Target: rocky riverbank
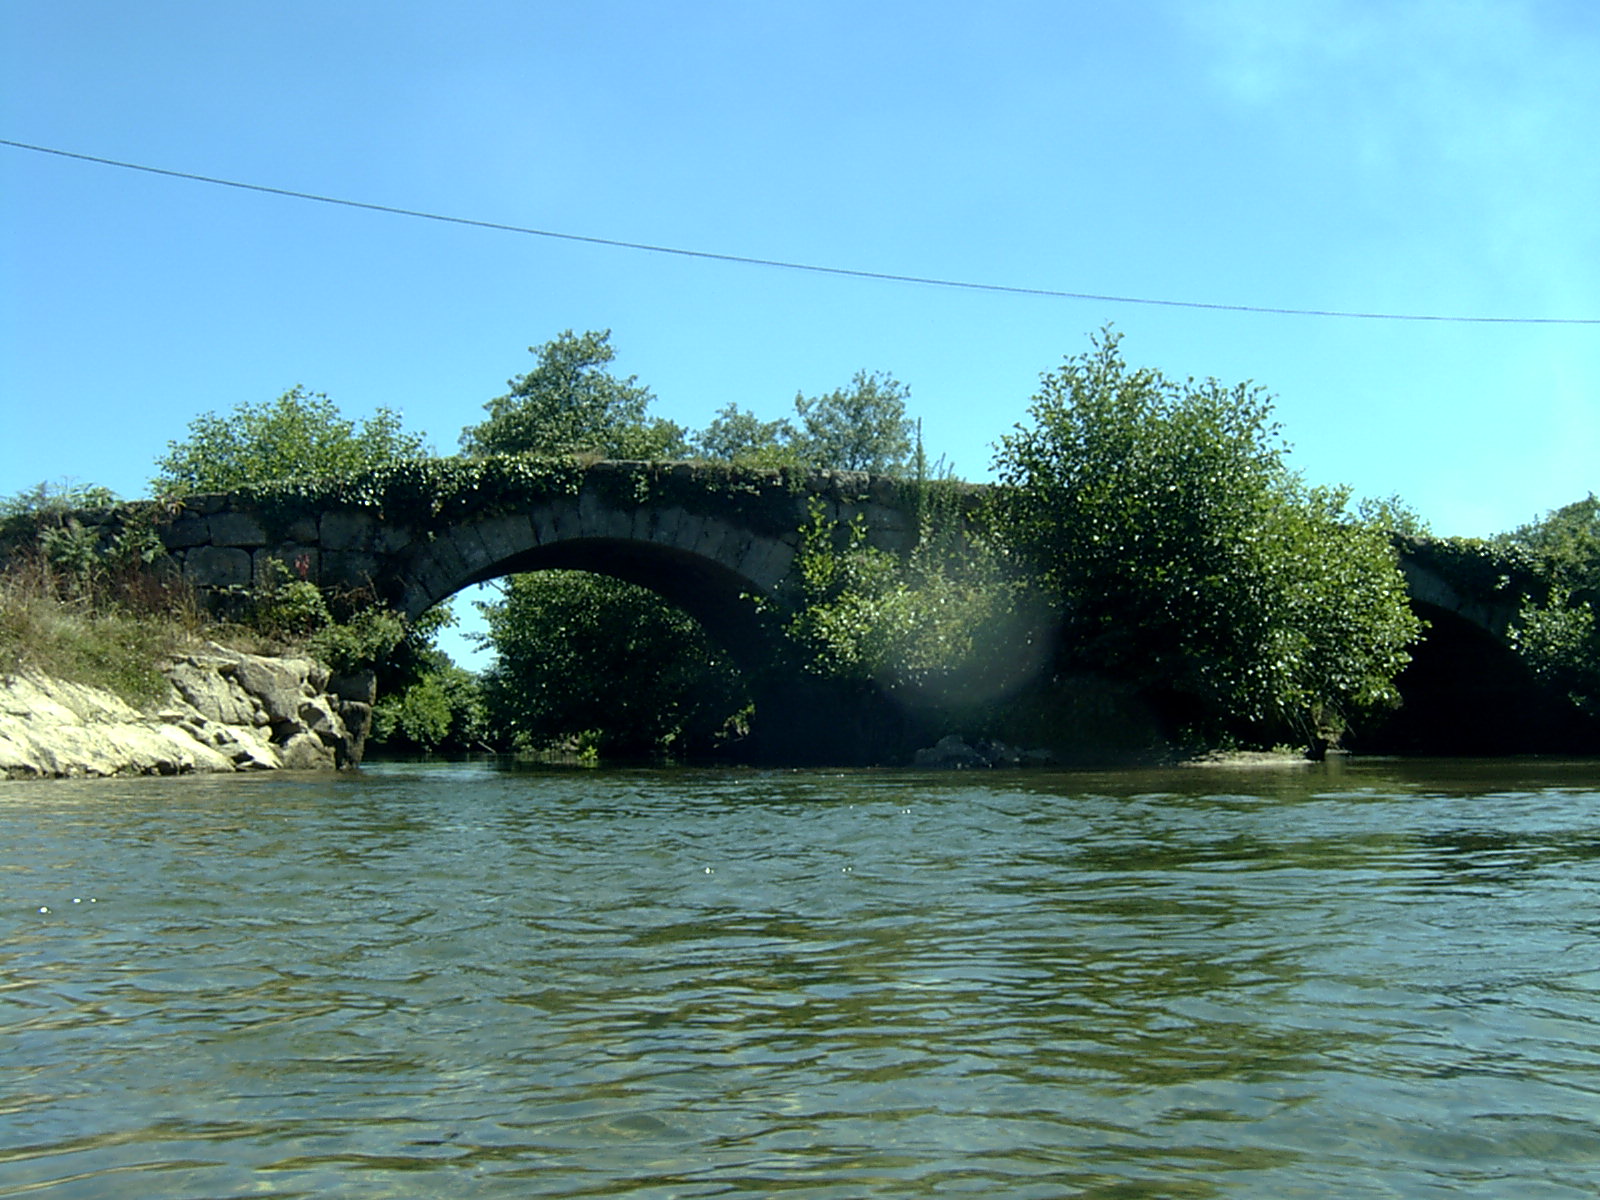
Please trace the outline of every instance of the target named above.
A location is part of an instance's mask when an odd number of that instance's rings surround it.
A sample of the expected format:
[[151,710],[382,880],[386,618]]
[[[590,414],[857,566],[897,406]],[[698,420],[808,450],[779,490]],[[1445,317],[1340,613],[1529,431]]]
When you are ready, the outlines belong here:
[[249,655],[207,642],[168,664],[168,696],[145,709],[136,709],[109,692],[25,672],[0,682],[0,779],[155,774],[166,775],[284,769],[327,770],[358,766],[371,720],[373,681],[370,674],[339,678],[311,659]]

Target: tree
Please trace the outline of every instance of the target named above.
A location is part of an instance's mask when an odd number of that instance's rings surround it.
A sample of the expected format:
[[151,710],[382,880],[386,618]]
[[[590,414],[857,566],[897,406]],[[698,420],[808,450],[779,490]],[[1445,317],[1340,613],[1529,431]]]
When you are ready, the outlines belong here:
[[1018,647],[1032,632],[1019,605],[1019,593],[994,540],[964,526],[956,512],[937,512],[924,519],[917,544],[904,556],[870,546],[862,522],[841,528],[815,507],[810,523],[802,530],[789,586],[777,605],[780,628],[797,667],[807,674],[847,686],[876,688],[910,709],[958,715],[965,719],[1024,681],[1031,665]]
[[569,329],[551,341],[528,350],[539,359],[534,369],[508,381],[509,392],[485,404],[489,419],[464,431],[460,440],[465,454],[477,456],[501,453],[525,453],[549,456],[590,451],[614,459],[651,459],[680,457],[685,449],[683,429],[670,421],[648,417],[646,411],[654,396],[632,376],[619,380],[604,368],[616,358],[608,330],[576,335]]
[[1512,635],[1515,648],[1541,678],[1566,692],[1578,707],[1593,716],[1600,716],[1600,501],[1593,493],[1496,539],[1503,545],[1521,547],[1533,555],[1550,584],[1547,597],[1526,601]]
[[[431,454],[423,435],[404,431],[399,414],[385,407],[359,424],[344,417],[326,394],[308,393],[299,385],[267,405],[239,404],[228,417],[209,412],[191,422],[187,439],[171,442],[152,485],[166,495],[228,490],[293,478],[347,476]],[[438,605],[409,626],[400,616],[358,597],[326,596],[314,582],[294,578],[286,566],[275,564],[277,569],[258,578],[253,599],[254,622],[265,634],[303,643],[322,660],[340,669],[376,666],[383,703],[391,714],[405,714],[405,719],[380,721],[373,741],[380,743],[393,731],[420,733],[409,740],[428,746],[425,714],[436,714],[438,693],[446,693],[459,712],[470,708],[470,684],[456,678],[461,673],[434,644],[438,631],[453,620],[447,605]]]
[[1547,514],[1541,519],[1519,527],[1496,540],[1504,544],[1522,547],[1540,558],[1556,583],[1570,590],[1592,592],[1600,600],[1600,499],[1591,492],[1586,498],[1566,505]]
[[849,387],[810,399],[798,394],[794,403],[800,424],[797,436],[802,461],[808,466],[879,473],[902,473],[912,462],[915,424],[904,415],[908,389],[888,375],[859,371]]
[[691,439],[691,449],[697,456],[710,460],[759,467],[801,466],[801,457],[793,426],[786,420],[762,421],[754,414],[731,403],[722,409],[708,426]]
[[268,404],[241,403],[226,417],[209,412],[191,421],[187,438],[169,442],[167,454],[157,460],[158,474],[150,481],[157,494],[172,495],[229,490],[251,484],[297,477],[323,477],[351,474],[388,463],[427,456],[430,452],[422,435],[404,431],[399,413],[383,407],[358,425],[345,417],[325,394],[308,392],[298,385]]
[[384,692],[380,678],[380,694],[373,708],[372,740],[389,748],[428,752],[443,750],[473,750],[485,746],[488,734],[481,687],[476,676],[453,663],[443,652],[431,646],[418,654],[422,660],[412,669],[412,683],[396,691]]
[[1269,397],[1252,385],[1169,380],[1155,369],[1130,369],[1119,353],[1120,336],[1106,329],[1092,339],[1092,349],[1045,376],[1030,409],[1033,425],[1003,437],[995,464],[1002,486],[997,505],[1003,535],[1024,555],[1058,615],[1071,662],[1130,682],[1161,702],[1175,721],[1204,736],[1244,732],[1258,737],[1335,731],[1352,716],[1398,700],[1393,683],[1419,630],[1387,531],[1346,512],[1347,491],[1309,489],[1286,467]]
[[482,605],[496,659],[484,678],[489,723],[526,751],[572,746],[623,758],[706,752],[715,746],[747,703],[737,671],[694,620],[642,587],[586,572],[550,571],[510,577],[500,601]]
[[708,459],[758,466],[793,466],[817,470],[848,470],[887,474],[905,474],[915,462],[915,423],[906,416],[907,389],[887,374],[859,371],[849,386],[812,398],[797,393],[794,403],[796,420],[764,421],[731,403],[691,442],[696,453]]

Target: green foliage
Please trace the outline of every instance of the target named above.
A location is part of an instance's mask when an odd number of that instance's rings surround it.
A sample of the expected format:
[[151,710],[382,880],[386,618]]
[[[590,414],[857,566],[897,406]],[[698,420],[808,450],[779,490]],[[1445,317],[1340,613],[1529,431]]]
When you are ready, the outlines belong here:
[[18,521],[25,526],[34,526],[41,523],[59,523],[72,514],[85,510],[109,508],[118,503],[118,497],[111,490],[99,485],[84,484],[74,480],[63,480],[56,482],[44,481],[0,501],[0,523]]
[[1553,591],[1548,604],[1528,604],[1522,611],[1519,624],[1512,632],[1513,645],[1538,676],[1566,693],[1575,705],[1592,716],[1600,718],[1600,626],[1593,601],[1575,600],[1570,592],[1559,588]]
[[636,757],[705,753],[726,737],[747,703],[736,670],[695,621],[645,589],[607,577],[578,572],[550,571],[510,577],[500,602],[482,605],[496,659],[484,678],[484,697],[491,727],[512,737],[520,749],[538,750],[588,743],[607,756]]
[[282,645],[302,648],[337,673],[350,673],[374,668],[388,660],[405,641],[410,629],[401,615],[358,596],[337,596],[333,602],[317,585],[297,576],[283,562],[269,560],[242,616],[244,625],[254,632]]
[[274,559],[266,562],[252,594],[247,619],[249,626],[263,635],[285,641],[301,640],[335,622],[324,595],[317,585],[295,575],[285,563]]
[[[239,491],[255,496],[269,520],[277,508],[302,512],[308,498],[325,502],[337,496],[358,501],[387,498],[396,509],[439,505],[423,437],[405,432],[398,414],[385,407],[359,425],[344,418],[329,397],[296,387],[270,404],[237,406],[230,415],[205,414],[191,422],[188,439],[171,442],[152,486],[170,496],[202,491]],[[386,662],[413,634],[401,616],[354,596],[329,597],[306,577],[304,566],[271,562],[256,584],[244,618],[254,632],[288,645],[302,646],[337,672],[368,669]]]
[[1600,499],[1592,493],[1585,498],[1548,513],[1544,518],[1520,527],[1496,539],[1500,544],[1525,549],[1540,561],[1542,571],[1557,585],[1575,591],[1593,592],[1600,600]]
[[345,621],[332,623],[312,633],[306,640],[306,646],[313,656],[337,673],[350,673],[370,668],[382,662],[406,637],[407,627],[403,617],[387,609],[372,607],[357,610]]
[[800,666],[809,673],[826,678],[855,682],[873,682],[889,666],[893,637],[889,617],[905,605],[906,582],[900,561],[894,555],[867,544],[865,527],[859,520],[844,530],[844,545],[836,544],[837,523],[830,521],[816,505],[810,522],[802,531],[802,541],[791,572],[796,592],[788,599],[784,633],[799,653]]
[[168,453],[156,461],[160,471],[151,484],[158,495],[178,496],[198,492],[221,492],[280,479],[352,475],[388,463],[426,457],[430,453],[422,437],[403,431],[400,415],[384,407],[359,425],[344,418],[329,397],[296,387],[269,404],[241,404],[225,417],[210,412],[192,420],[187,439],[169,442]]
[[118,611],[101,612],[20,589],[14,579],[0,580],[0,678],[29,668],[56,679],[108,690],[137,708],[164,697],[168,684],[162,669],[163,659],[185,640],[188,632],[177,619]]
[[507,381],[510,392],[485,404],[489,419],[464,431],[460,442],[467,455],[524,454],[551,456],[592,453],[604,458],[648,460],[681,457],[685,448],[683,430],[670,421],[646,416],[654,395],[633,376],[618,380],[604,368],[616,358],[608,330],[576,335],[570,329],[541,346],[528,348],[539,360],[532,371]]
[[915,423],[906,416],[905,401],[909,391],[888,374],[858,372],[849,386],[817,397],[795,396],[795,421],[782,418],[767,422],[733,404],[726,406],[709,425],[692,439],[691,447],[698,457],[748,466],[863,471],[878,474],[907,474],[919,460],[914,452]]
[[1533,555],[1538,572],[1550,583],[1546,596],[1528,595],[1511,638],[1517,650],[1540,677],[1566,692],[1577,706],[1600,718],[1600,555],[1600,502],[1592,492],[1584,499],[1562,507],[1497,539],[1500,545]]
[[500,455],[476,459],[449,458],[412,460],[379,465],[350,476],[273,481],[240,489],[268,521],[289,522],[307,512],[339,508],[366,510],[389,522],[424,531],[440,531],[465,516],[492,513],[554,495],[576,495],[584,480],[584,469],[570,458],[546,459],[517,455]]
[[1092,339],[1092,349],[1045,376],[1030,411],[1034,424],[1003,438],[995,467],[1003,485],[996,504],[1004,534],[1023,555],[1060,616],[1070,660],[1163,697],[1181,723],[1208,737],[1241,725],[1261,731],[1337,729],[1347,717],[1396,700],[1393,682],[1420,627],[1410,611],[1388,532],[1347,512],[1346,492],[1307,490],[1287,468],[1268,396],[1246,383],[1229,388],[1213,380],[1180,384],[1151,369],[1130,369],[1119,354],[1119,336],[1106,330]]
[[1431,536],[1428,522],[1398,495],[1392,495],[1388,497],[1363,499],[1357,506],[1357,515],[1361,521],[1400,537],[1425,538]]
[[913,710],[960,713],[967,720],[1025,681],[1038,664],[1034,645],[1037,629],[994,541],[958,524],[925,524],[916,547],[904,557],[870,546],[860,520],[842,529],[814,506],[794,564],[791,592],[780,601],[781,629],[799,670],[832,682],[880,689]]
[[0,519],[7,550],[50,576],[50,589],[58,598],[79,601],[100,609],[112,609],[130,600],[136,609],[155,596],[176,600],[170,580],[151,570],[165,553],[150,506],[123,505],[109,489],[93,485],[43,483],[0,502]]
[[374,708],[371,741],[388,749],[408,749],[426,751],[474,749],[485,745],[488,735],[487,716],[477,676],[449,662],[446,657],[435,652],[435,659],[412,684],[400,690],[381,694]]
[[859,371],[849,386],[811,399],[798,394],[795,403],[802,463],[812,467],[881,473],[902,473],[912,464],[914,423],[906,417],[905,406],[908,389],[889,375]]
[[754,467],[801,467],[801,451],[794,428],[787,420],[762,421],[752,413],[731,403],[722,409],[708,426],[693,437],[690,447],[697,456],[708,460]]
[[112,491],[93,485],[43,483],[0,502],[8,551],[0,582],[0,677],[28,668],[57,679],[108,690],[137,707],[153,702],[167,694],[164,659],[191,636],[197,624],[192,595],[176,578],[151,567],[162,550],[148,514],[123,509]]
[[439,633],[456,620],[447,605],[438,605],[422,614],[407,631],[403,639],[379,665],[371,742],[388,750],[431,751],[485,749],[489,740],[478,676],[457,666],[434,644]]

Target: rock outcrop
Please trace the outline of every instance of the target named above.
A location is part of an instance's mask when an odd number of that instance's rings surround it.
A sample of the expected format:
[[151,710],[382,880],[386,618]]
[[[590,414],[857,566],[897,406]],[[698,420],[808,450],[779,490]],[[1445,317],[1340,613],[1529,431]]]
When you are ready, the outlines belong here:
[[1022,750],[996,740],[984,739],[970,745],[957,735],[945,735],[933,746],[916,750],[911,764],[916,767],[950,770],[1006,768],[1025,766],[1045,766],[1055,763],[1054,756],[1047,750]]
[[358,766],[371,718],[372,676],[331,677],[326,668],[308,658],[262,658],[209,643],[168,666],[169,694],[161,701],[141,711],[105,691],[25,672],[0,683],[0,778],[29,778],[244,771],[280,769],[333,769]]

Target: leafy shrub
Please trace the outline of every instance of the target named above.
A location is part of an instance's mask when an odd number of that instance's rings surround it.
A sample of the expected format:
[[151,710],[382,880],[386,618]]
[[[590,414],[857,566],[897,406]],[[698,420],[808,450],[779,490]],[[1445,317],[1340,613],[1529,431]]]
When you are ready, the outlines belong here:
[[1204,737],[1245,730],[1271,743],[1285,734],[1336,731],[1350,718],[1398,699],[1393,683],[1420,628],[1409,607],[1388,531],[1347,511],[1348,492],[1306,488],[1287,467],[1268,396],[1250,385],[1170,380],[1154,369],[1130,369],[1120,355],[1118,335],[1104,330],[1089,350],[1044,377],[1030,410],[1033,424],[1003,438],[996,464],[1002,484],[996,503],[1000,533],[1021,555],[1059,617],[1067,662],[1129,682],[1161,703],[1175,721]]
[[1512,634],[1514,646],[1539,676],[1567,693],[1581,709],[1600,718],[1600,552],[1600,499],[1592,495],[1554,511],[1497,539],[1501,546],[1531,555],[1549,588],[1544,596],[1528,595]]
[[390,749],[410,748],[424,751],[483,748],[488,742],[487,717],[477,676],[448,662],[439,654],[439,660],[413,684],[393,693],[380,696],[374,710],[371,740]]
[[548,571],[509,578],[501,601],[483,606],[496,659],[483,678],[484,698],[491,727],[526,751],[587,744],[609,757],[643,757],[703,753],[716,748],[733,733],[748,702],[734,665],[693,619],[646,589],[604,576],[572,571]]

